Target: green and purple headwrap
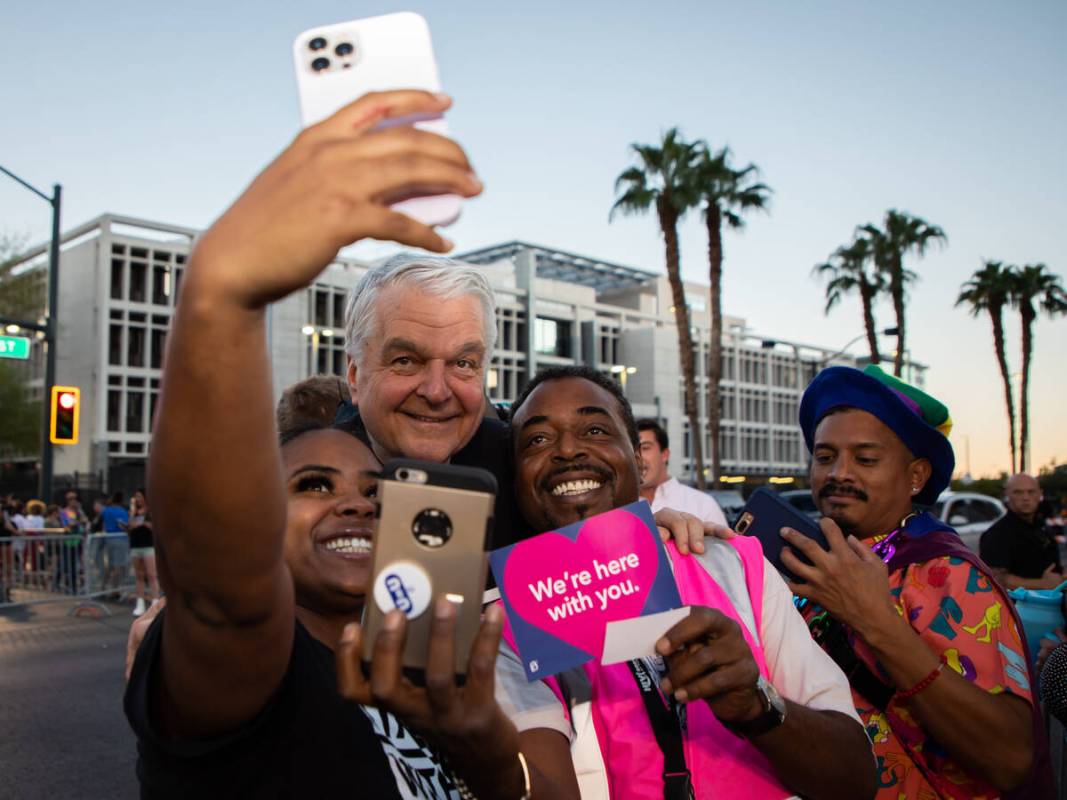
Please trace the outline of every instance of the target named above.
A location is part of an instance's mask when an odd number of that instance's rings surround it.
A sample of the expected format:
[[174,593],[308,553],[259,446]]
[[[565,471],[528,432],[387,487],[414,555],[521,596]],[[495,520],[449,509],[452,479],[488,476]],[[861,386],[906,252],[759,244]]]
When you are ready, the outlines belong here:
[[856,408],[872,414],[891,429],[915,457],[928,459],[932,468],[931,477],[915,499],[918,504],[932,505],[950,482],[955,465],[954,453],[947,437],[952,427],[949,411],[945,405],[923,391],[888,374],[875,365],[870,365],[862,371],[847,367],[830,367],[819,373],[805,391],[800,408],[800,422],[809,452],[813,449],[815,429],[822,418],[832,411],[844,408]]

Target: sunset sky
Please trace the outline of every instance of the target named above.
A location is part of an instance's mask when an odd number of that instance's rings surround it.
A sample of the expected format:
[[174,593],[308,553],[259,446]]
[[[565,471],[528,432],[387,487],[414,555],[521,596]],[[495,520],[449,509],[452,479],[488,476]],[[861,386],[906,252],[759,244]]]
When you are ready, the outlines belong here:
[[[909,304],[910,351],[929,368],[927,388],[953,409],[958,464],[978,476],[1007,469],[1007,422],[988,321],[952,307],[961,284],[988,258],[1015,263],[1042,262],[1062,276],[1067,270],[1067,3],[899,2],[488,3],[188,2],[168,5],[128,2],[16,4],[5,12],[6,44],[0,51],[1,164],[47,191],[55,181],[65,186],[65,229],[108,211],[196,227],[207,226],[298,130],[299,119],[290,47],[296,33],[316,25],[399,10],[419,10],[430,22],[444,85],[456,100],[449,121],[487,187],[449,233],[461,251],[516,238],[657,271],[663,270],[662,244],[653,218],[608,221],[615,177],[629,164],[628,143],[654,141],[670,125],[716,146],[729,144],[740,163],[755,162],[775,194],[768,214],[752,216],[745,232],[726,234],[724,310],[747,320],[757,334],[839,347],[862,331],[858,299],[850,299],[825,318],[823,289],[810,275],[812,266],[849,240],[856,225],[880,220],[887,208],[904,209],[944,228],[949,245],[907,265],[922,276]],[[1067,318],[1037,324],[1032,383],[1033,467],[1067,460]],[[49,236],[49,207],[10,180],[0,179],[0,231],[40,241]],[[683,269],[689,279],[706,277],[705,237],[698,217],[682,226]],[[1006,317],[1011,369],[1020,370],[1018,316]],[[879,328],[895,324],[888,303],[877,309]],[[376,256],[387,249],[372,243],[355,251]]]

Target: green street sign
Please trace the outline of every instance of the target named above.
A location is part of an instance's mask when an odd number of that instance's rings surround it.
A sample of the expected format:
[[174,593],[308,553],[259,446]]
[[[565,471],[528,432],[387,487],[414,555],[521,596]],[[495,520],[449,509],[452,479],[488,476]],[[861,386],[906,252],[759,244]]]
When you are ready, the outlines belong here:
[[18,359],[25,360],[29,358],[31,339],[26,337],[4,336],[0,336],[0,358]]

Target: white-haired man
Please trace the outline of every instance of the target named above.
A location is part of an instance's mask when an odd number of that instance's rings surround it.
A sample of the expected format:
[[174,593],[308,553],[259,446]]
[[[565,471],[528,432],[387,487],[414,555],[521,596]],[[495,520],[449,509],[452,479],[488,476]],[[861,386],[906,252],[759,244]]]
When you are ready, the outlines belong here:
[[495,509],[495,545],[500,546],[516,541],[527,533],[512,496],[513,469],[507,445],[508,428],[502,421],[485,415],[485,375],[496,337],[495,303],[491,287],[482,271],[451,259],[413,255],[398,255],[369,271],[353,291],[346,309],[347,378],[353,406],[342,409],[338,423],[367,443],[382,462],[398,457],[482,467],[494,473],[500,486]]

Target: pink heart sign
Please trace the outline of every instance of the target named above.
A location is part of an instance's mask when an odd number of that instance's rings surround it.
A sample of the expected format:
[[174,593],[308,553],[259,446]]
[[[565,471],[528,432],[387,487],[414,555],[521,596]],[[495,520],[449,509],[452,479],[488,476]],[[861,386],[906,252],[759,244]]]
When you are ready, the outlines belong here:
[[[491,554],[491,562],[529,678],[540,678],[602,655],[607,624],[677,607],[681,603],[647,503],[640,502],[596,516],[576,525],[536,536]],[[560,641],[576,649],[553,647],[553,639]]]

